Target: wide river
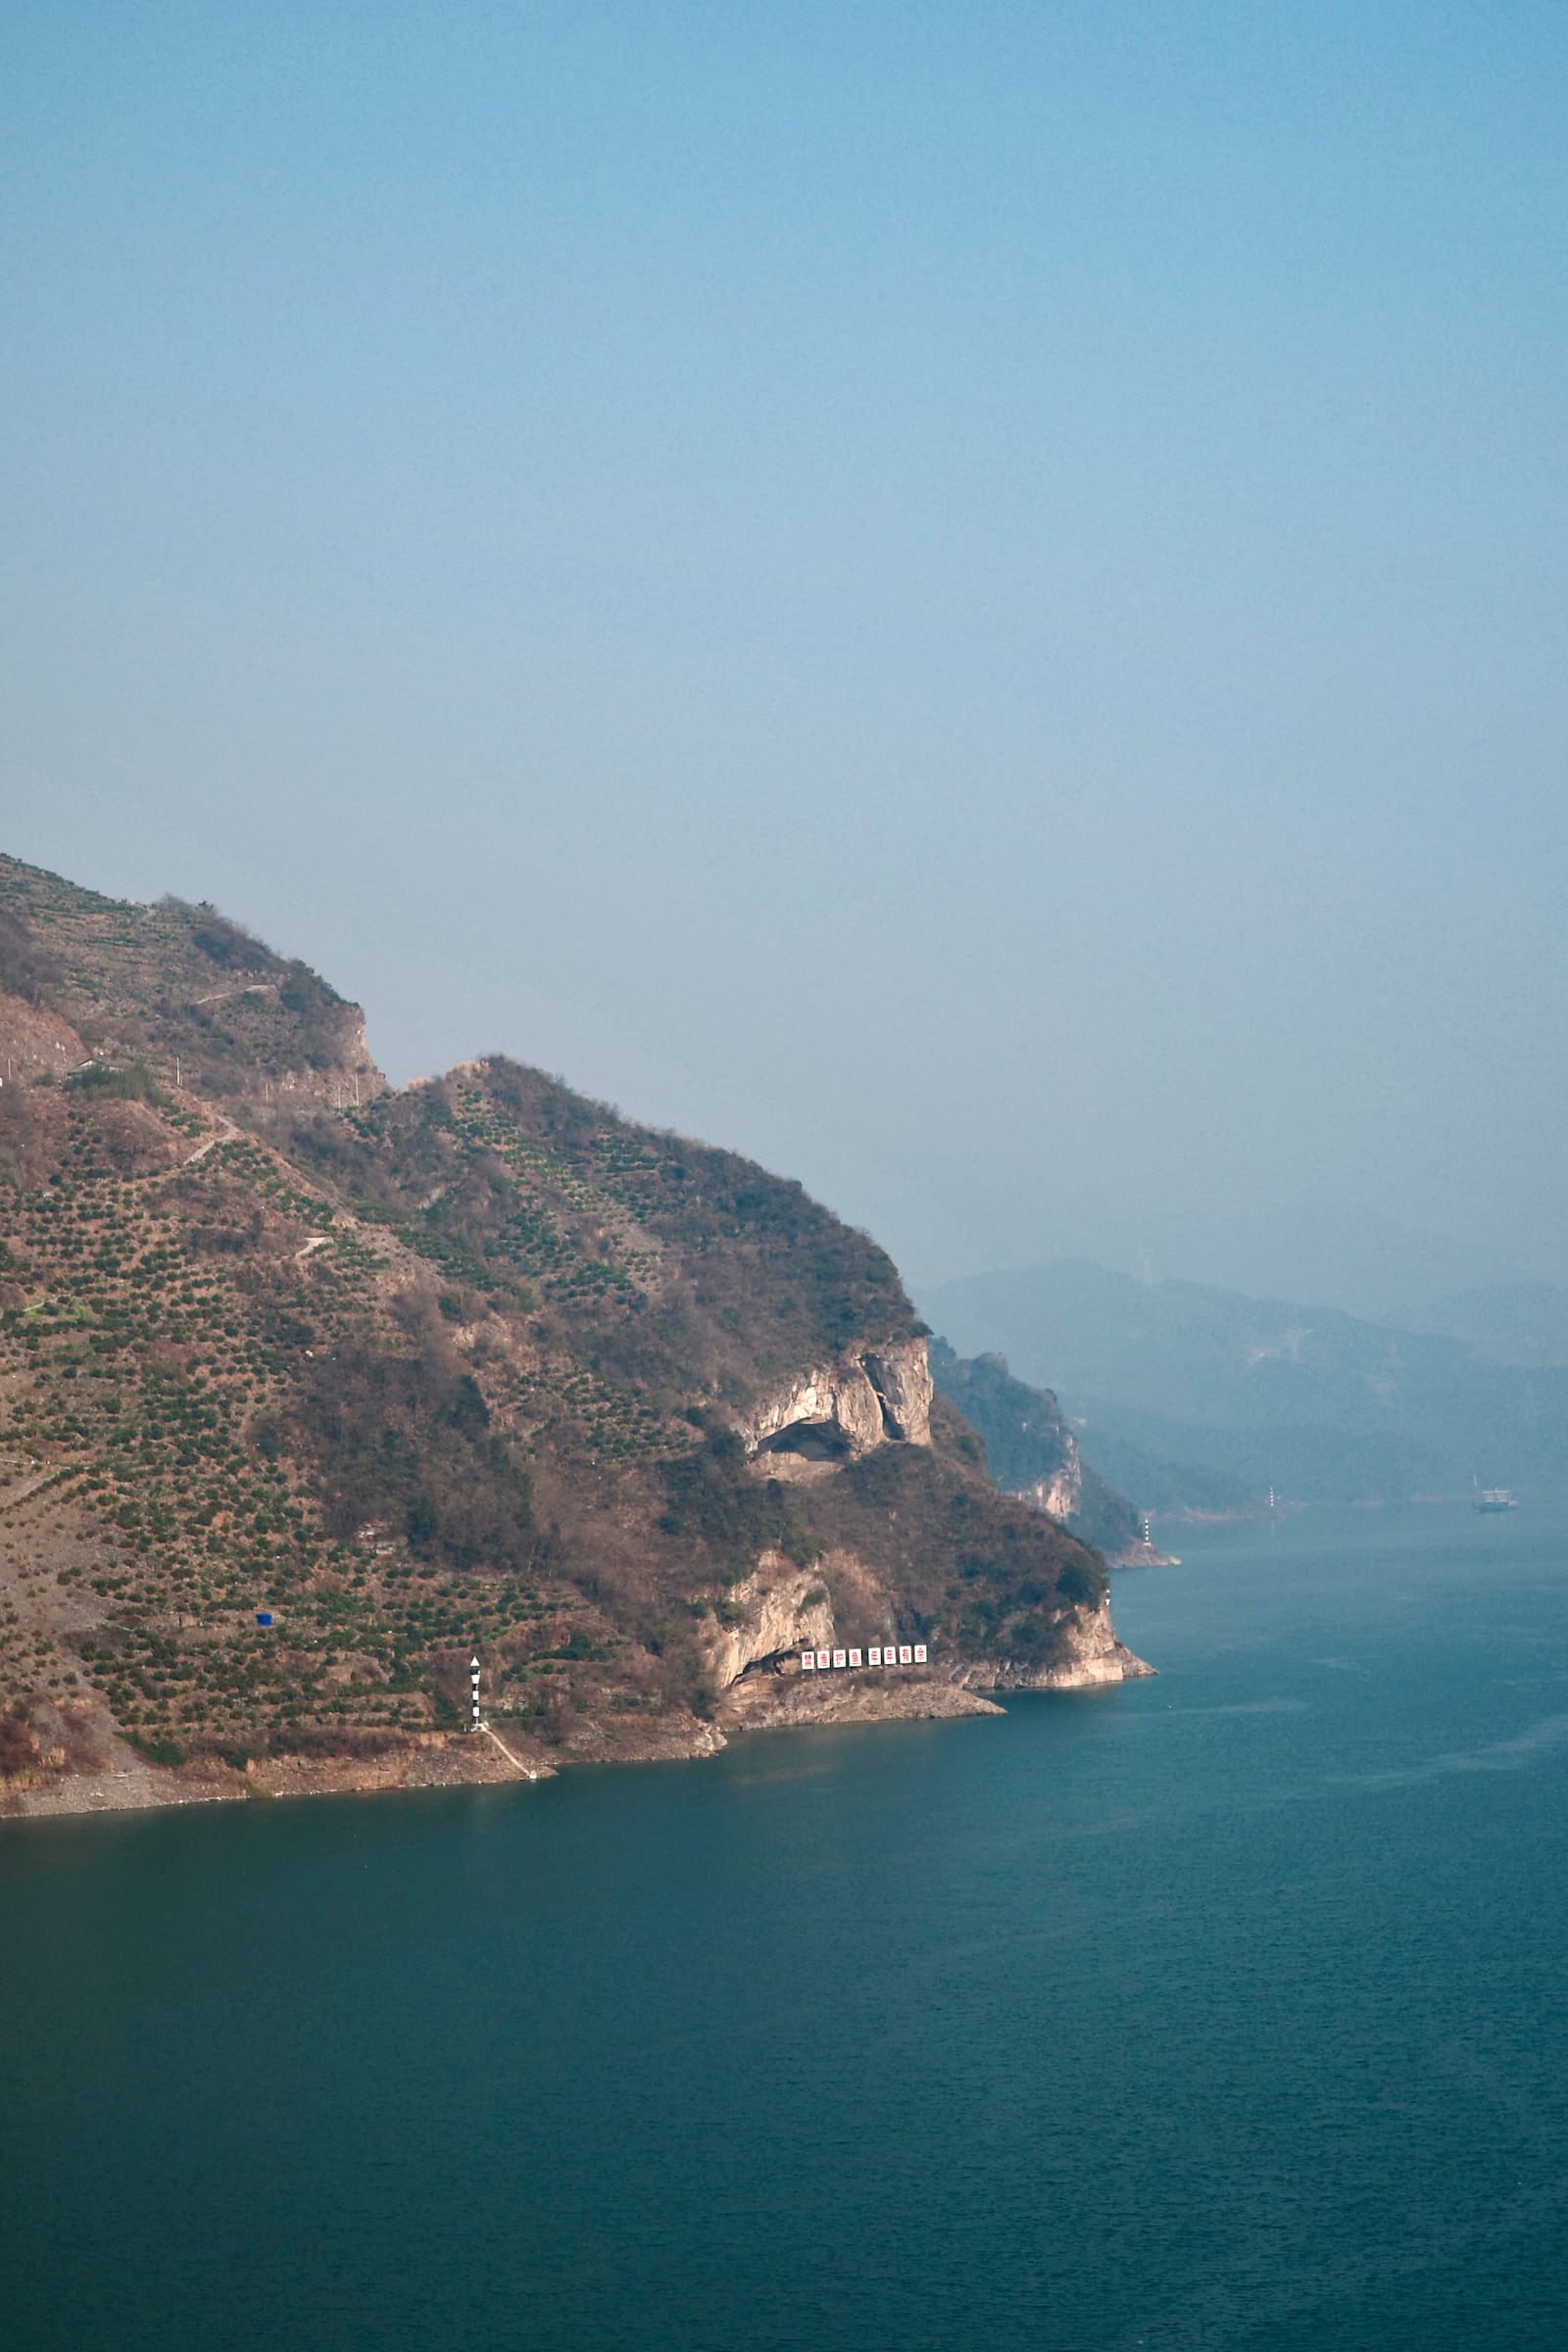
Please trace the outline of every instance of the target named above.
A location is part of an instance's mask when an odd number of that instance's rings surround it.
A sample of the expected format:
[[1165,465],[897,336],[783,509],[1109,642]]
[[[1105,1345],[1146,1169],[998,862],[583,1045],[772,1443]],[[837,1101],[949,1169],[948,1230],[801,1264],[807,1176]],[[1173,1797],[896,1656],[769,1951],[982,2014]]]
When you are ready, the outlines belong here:
[[1568,2327],[1568,1530],[1543,1511],[1491,1520],[1437,1507],[1187,1534],[1182,1567],[1116,1579],[1118,1626],[1161,1676],[1112,1692],[1017,1699],[1005,1719],[752,1738],[710,1763],[571,1774],[538,1786],[19,1824],[0,1829],[0,2332],[7,2352],[1127,2352],[1562,2350]]

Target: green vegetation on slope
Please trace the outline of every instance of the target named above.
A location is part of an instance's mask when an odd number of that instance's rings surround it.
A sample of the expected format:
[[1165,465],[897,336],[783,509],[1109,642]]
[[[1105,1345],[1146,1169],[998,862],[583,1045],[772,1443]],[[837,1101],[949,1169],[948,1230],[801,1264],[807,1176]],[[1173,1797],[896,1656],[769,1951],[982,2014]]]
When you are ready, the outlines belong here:
[[[0,1624],[0,1699],[22,1706],[94,1688],[148,1756],[349,1753],[438,1732],[461,1721],[470,1651],[482,1654],[490,1712],[583,1752],[615,1752],[616,1727],[700,1716],[711,1704],[701,1633],[764,1555],[822,1570],[846,1627],[869,1607],[960,1656],[1047,1660],[1070,1613],[1100,1596],[1099,1564],[1040,1515],[996,1494],[971,1433],[940,1415],[935,1448],[894,1446],[829,1476],[784,1486],[748,1462],[733,1418],[808,1365],[921,1331],[887,1255],[786,1182],[727,1152],[637,1127],[538,1073],[496,1058],[398,1094],[281,1085],[278,1071],[306,1071],[326,1014],[352,1046],[359,1013],[205,908],[126,909],[0,860],[0,949],[33,993],[0,996],[14,1057],[43,1063],[0,1095],[0,1529],[20,1598]],[[267,974],[262,1035],[229,1030],[190,1078],[191,992],[213,973]],[[75,1617],[43,1635],[27,1600],[48,1565]],[[52,1083],[53,1020],[94,1050]]]

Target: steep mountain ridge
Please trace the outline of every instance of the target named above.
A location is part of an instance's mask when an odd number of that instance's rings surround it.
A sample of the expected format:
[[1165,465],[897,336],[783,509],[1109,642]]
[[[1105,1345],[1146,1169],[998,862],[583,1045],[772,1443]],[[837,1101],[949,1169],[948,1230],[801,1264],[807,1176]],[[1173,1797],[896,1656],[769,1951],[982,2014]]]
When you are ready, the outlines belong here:
[[1160,1558],[1146,1542],[1138,1509],[1086,1462],[1054,1394],[1014,1379],[1004,1356],[993,1353],[965,1360],[941,1339],[932,1342],[929,1360],[935,1384],[982,1438],[993,1477],[1004,1491],[1024,1496],[1116,1565],[1151,1564]]
[[[369,1061],[358,1008],[206,907],[122,906],[8,859],[0,863],[0,1766],[16,1807],[550,1770],[553,1759],[703,1752],[746,1721],[984,1708],[977,1690],[1112,1679],[1140,1669],[1114,1642],[1097,1554],[991,1483],[975,1437],[930,1386],[923,1332],[887,1255],[790,1184],[726,1152],[643,1128],[499,1055],[393,1093]],[[792,1675],[801,1645],[866,1648],[923,1642],[931,1663],[890,1675]],[[494,1740],[463,1731],[474,1654]]]
[[171,899],[150,907],[107,898],[0,855],[0,1073],[16,1077],[46,1071],[59,1076],[91,1056],[139,1056],[209,1101],[290,1100],[328,1102],[369,1101],[386,1083],[368,1054],[363,1014],[300,960],[282,958],[210,906],[191,906]]

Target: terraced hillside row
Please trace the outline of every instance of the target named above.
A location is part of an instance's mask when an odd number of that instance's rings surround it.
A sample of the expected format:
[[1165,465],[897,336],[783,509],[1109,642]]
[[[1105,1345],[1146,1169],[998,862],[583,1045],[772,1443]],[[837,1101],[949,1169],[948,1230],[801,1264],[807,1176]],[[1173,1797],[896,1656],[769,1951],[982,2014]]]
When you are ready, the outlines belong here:
[[[47,1687],[69,1691],[72,1672],[102,1689],[120,1723],[155,1747],[206,1739],[222,1747],[340,1725],[414,1728],[452,1714],[438,1668],[443,1643],[514,1639],[546,1614],[540,1592],[512,1573],[477,1588],[415,1557],[405,1531],[329,1524],[320,1488],[293,1449],[300,1367],[343,1345],[368,1316],[388,1261],[247,1140],[188,1151],[197,1118],[137,1105],[138,1172],[118,1172],[105,1146],[106,1126],[124,1160],[122,1105],[68,1086],[33,1116],[58,1128],[62,1148],[48,1182],[20,1191],[8,1226],[0,1334],[12,1494],[39,1509],[78,1505],[100,1529],[98,1560],[60,1571],[64,1582],[101,1599],[110,1620],[77,1638],[75,1666],[60,1653]],[[0,1635],[0,1669],[15,1686],[20,1657]],[[276,1638],[258,1639],[256,1611],[273,1612]],[[535,1543],[517,1564],[531,1573]]]

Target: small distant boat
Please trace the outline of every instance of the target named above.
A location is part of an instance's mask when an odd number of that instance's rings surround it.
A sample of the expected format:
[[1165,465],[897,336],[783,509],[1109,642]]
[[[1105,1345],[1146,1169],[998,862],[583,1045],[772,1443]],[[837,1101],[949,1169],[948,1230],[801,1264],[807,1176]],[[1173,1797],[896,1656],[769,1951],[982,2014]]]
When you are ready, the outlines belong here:
[[1474,1498],[1473,1507],[1476,1511],[1484,1513],[1499,1513],[1509,1511],[1518,1507],[1517,1499],[1512,1491],[1502,1487],[1494,1487],[1478,1491]]

